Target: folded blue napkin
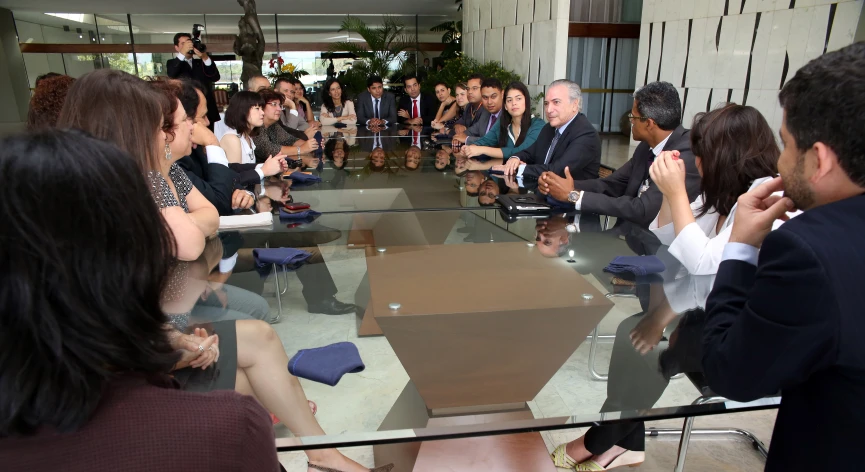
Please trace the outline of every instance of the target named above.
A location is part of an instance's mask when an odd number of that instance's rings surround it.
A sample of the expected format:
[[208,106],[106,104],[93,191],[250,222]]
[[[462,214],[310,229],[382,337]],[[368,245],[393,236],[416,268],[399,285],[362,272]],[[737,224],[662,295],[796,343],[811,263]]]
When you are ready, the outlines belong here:
[[331,125],[335,128],[346,128],[348,125],[344,123],[340,122],[338,122]]
[[352,342],[341,342],[317,348],[300,350],[289,360],[288,369],[292,375],[332,386],[336,385],[344,374],[361,372],[366,368],[360,357],[357,347]]
[[299,220],[313,220],[322,214],[321,213],[310,209],[295,213],[290,213],[286,211],[282,208],[280,208],[279,211],[280,220],[292,220],[290,221]]
[[604,268],[604,271],[618,274],[623,273],[630,273],[639,276],[643,276],[663,272],[666,268],[663,262],[657,257],[652,254],[647,256],[617,256],[608,266]]
[[301,172],[293,172],[287,177],[295,182],[304,183],[317,183],[323,181],[319,176],[308,174]]
[[262,279],[266,279],[272,271],[274,263],[284,271],[296,270],[311,257],[310,253],[305,251],[293,248],[261,248],[253,250],[256,266],[256,270],[260,275]]

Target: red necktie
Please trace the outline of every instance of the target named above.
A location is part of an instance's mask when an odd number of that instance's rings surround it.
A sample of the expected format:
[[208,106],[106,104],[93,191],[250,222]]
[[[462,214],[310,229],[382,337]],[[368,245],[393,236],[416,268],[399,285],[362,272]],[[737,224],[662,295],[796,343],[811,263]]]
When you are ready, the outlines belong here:
[[418,132],[413,130],[412,132],[413,138],[413,146],[415,146],[419,147],[419,136]]
[[412,118],[414,118],[418,117],[418,110],[417,99],[413,99],[413,103]]

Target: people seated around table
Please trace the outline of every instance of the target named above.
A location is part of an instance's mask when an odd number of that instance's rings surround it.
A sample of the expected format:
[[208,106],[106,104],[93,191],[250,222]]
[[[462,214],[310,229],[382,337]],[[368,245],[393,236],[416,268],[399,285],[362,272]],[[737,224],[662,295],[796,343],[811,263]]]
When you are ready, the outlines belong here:
[[598,133],[585,115],[581,113],[582,101],[581,88],[574,82],[562,79],[553,81],[547,89],[544,102],[545,112],[549,123],[543,127],[533,145],[507,158],[505,164],[492,168],[506,174],[526,178],[538,179],[543,173],[562,176],[571,175],[578,179],[597,178],[600,165],[601,149]]
[[319,148],[318,142],[314,139],[298,140],[296,136],[290,134],[280,120],[283,109],[284,96],[280,93],[267,89],[259,93],[261,99],[264,103],[264,114],[263,125],[252,132],[253,148],[257,162],[264,162],[272,156],[281,155],[289,156],[293,159],[300,158],[302,154],[307,154]]
[[468,196],[474,197],[478,196],[479,189],[482,183],[488,179],[482,172],[478,171],[468,171],[465,175],[465,189]]
[[263,90],[271,88],[270,81],[265,77],[261,75],[251,76],[247,81],[247,91],[253,92],[257,93]]
[[284,77],[276,79],[274,83],[273,91],[282,94],[284,98],[282,105],[282,110],[279,121],[292,134],[299,139],[305,140],[315,132],[313,131],[304,134],[300,134],[310,128],[309,123],[303,118],[301,118],[298,106],[295,100],[295,88],[289,79]]
[[[865,263],[861,234],[865,228],[865,135],[853,124],[865,114],[865,43],[860,42],[823,55],[802,66],[783,87],[779,96],[783,114],[780,132],[783,150],[777,163],[780,176],[739,197],[735,221],[706,307],[707,323],[702,333],[702,364],[708,385],[714,392],[736,401],[749,401],[780,392],[782,396],[766,464],[766,471],[851,469],[858,463],[865,429],[865,413],[860,406],[865,394],[865,320],[862,315],[865,298],[859,275]],[[803,213],[771,232],[775,221],[794,207]],[[820,434],[803,434],[799,426],[807,424]],[[784,198],[773,194],[783,189]]]
[[346,125],[355,125],[357,122],[353,101],[347,99],[345,86],[336,79],[332,78],[327,81],[322,89],[322,106],[320,112],[320,121],[323,126],[332,125],[339,123]]
[[66,75],[56,74],[38,81],[35,89],[33,95],[30,100],[27,119],[27,130],[34,130],[42,128],[51,128],[55,126],[59,115],[63,106],[68,91],[75,79]]
[[295,101],[301,119],[305,119],[309,126],[321,127],[321,123],[315,120],[313,109],[311,104],[305,96],[305,86],[297,79],[292,78],[288,80],[295,86]]
[[367,91],[360,93],[357,98],[357,121],[362,124],[370,128],[383,127],[391,126],[396,124],[398,119],[396,108],[396,100],[393,94],[384,90],[382,77],[375,75],[371,75],[367,81]]
[[422,153],[420,148],[415,146],[411,146],[405,151],[404,158],[404,168],[409,171],[414,171],[419,169],[422,165]]
[[467,157],[475,159],[487,156],[489,166],[501,164],[504,156],[512,156],[528,148],[534,144],[545,124],[544,119],[531,117],[531,99],[527,88],[522,82],[511,82],[504,93],[505,98],[504,111],[497,125],[491,127],[490,131],[481,138],[475,140],[461,148],[461,153]]
[[455,135],[452,144],[456,146],[459,143],[472,144],[495,128],[502,115],[502,109],[504,96],[502,83],[497,79],[493,78],[486,78],[481,85],[481,96],[483,105],[488,115],[485,122],[483,117],[476,125],[473,132],[477,132],[478,136],[474,136],[473,134],[459,133]]
[[439,82],[435,84],[435,93],[440,105],[435,117],[431,124],[433,128],[438,130],[448,127],[452,127],[459,115],[460,107],[456,101],[456,97],[452,95],[451,89],[445,82]]
[[[59,127],[77,128],[117,145],[135,160],[148,181],[151,197],[157,204],[174,241],[173,251],[165,255],[194,261],[204,252],[206,235],[213,234],[218,226],[217,212],[188,182],[184,173],[171,164],[175,159],[174,155],[189,151],[192,126],[178,100],[170,95],[163,83],[154,85],[119,70],[101,69],[79,78],[71,89],[58,122]],[[285,369],[288,359],[281,341],[268,323],[258,320],[244,320],[213,323],[213,329],[222,340],[235,342],[216,342],[202,330],[181,338],[178,327],[184,324],[181,317],[174,319],[172,337],[174,350],[190,342],[204,346],[191,363],[178,364],[173,374],[183,388],[208,392],[214,390],[232,389],[255,398],[298,436],[324,435],[323,431],[314,418],[300,382]],[[335,448],[321,451],[305,451],[311,462],[344,471],[365,469],[341,455]],[[135,101],[134,113],[115,105],[126,100]],[[219,364],[219,376],[214,375],[221,351],[225,355],[224,364]],[[127,198],[142,198],[143,192]],[[105,120],[113,126],[105,126]]]
[[[689,135],[698,171],[702,179],[700,194],[690,203],[686,183],[686,168],[679,151],[664,151],[655,160],[650,169],[650,177],[664,197],[660,212],[649,227],[682,267],[671,278],[678,279],[687,276],[709,276],[717,273],[724,247],[729,240],[738,206],[736,202],[740,196],[770,180],[775,173],[780,152],[771,129],[761,113],[752,107],[730,104],[708,113],[697,115]],[[554,455],[558,466],[565,466],[572,462],[593,466],[607,467],[615,460],[619,466],[644,461],[645,441],[645,427],[641,421],[614,425],[591,427],[585,436],[560,447]],[[630,340],[637,352],[644,355],[655,348],[662,339],[665,328],[681,314],[681,310],[673,310],[664,297],[662,305],[655,305],[643,315],[630,332]],[[643,404],[619,405],[623,408],[650,408],[657,397]],[[782,223],[779,219],[775,224],[776,229]]]
[[[243,464],[244,470],[279,471],[272,424],[267,411],[252,397],[230,389],[205,393],[180,390],[167,373],[179,367],[201,362],[214,353],[218,337],[200,339],[192,335],[166,335],[167,318],[160,309],[160,294],[175,262],[172,235],[150,196],[150,183],[146,181],[136,159],[112,144],[76,130],[48,130],[7,138],[0,145],[0,194],[3,200],[0,254],[5,262],[0,274],[5,293],[0,304],[0,340],[5,350],[19,354],[0,357],[0,459],[5,470],[118,470],[130,467],[130,443],[138,453],[134,467],[143,470],[172,470],[182,463]],[[130,140],[152,137],[160,123],[152,122],[153,130],[126,129],[140,135],[123,137]],[[137,102],[132,114],[137,116],[160,110],[158,106]],[[21,181],[38,192],[39,199],[18,190]],[[45,212],[46,206],[75,210]],[[112,103],[113,108],[127,115],[130,110]],[[62,180],[64,192],[53,191]]]
[[398,123],[406,125],[414,125],[424,127],[430,126],[436,115],[439,105],[436,99],[429,95],[421,92],[421,83],[417,76],[411,74],[404,77],[404,83],[406,94],[401,97],[398,106]]
[[460,135],[480,137],[484,135],[489,121],[489,114],[486,110],[483,105],[481,93],[481,85],[485,78],[482,74],[474,73],[466,80],[467,90],[467,99],[469,103],[463,109],[462,117],[454,124],[453,131],[455,135]]
[[378,147],[372,150],[368,158],[370,163],[366,166],[369,171],[379,173],[384,172],[388,170],[387,156],[383,148]]
[[690,202],[699,194],[700,178],[695,165],[688,130],[681,126],[682,108],[678,92],[672,84],[665,82],[652,82],[635,92],[633,106],[629,117],[633,139],[640,142],[630,160],[605,179],[597,179],[597,171],[587,175],[566,174],[547,172],[540,177],[539,191],[559,201],[573,204],[577,210],[617,217],[646,228],[658,214],[663,197],[661,192],[650,178],[649,169],[652,162],[664,151],[679,151],[679,158],[684,162],[687,174],[686,185]]

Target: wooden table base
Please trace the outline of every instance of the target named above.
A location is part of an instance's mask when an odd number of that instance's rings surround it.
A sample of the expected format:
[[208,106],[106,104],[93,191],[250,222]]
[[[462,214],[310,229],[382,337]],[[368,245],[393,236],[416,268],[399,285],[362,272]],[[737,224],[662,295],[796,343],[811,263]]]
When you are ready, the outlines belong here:
[[[521,433],[516,434],[380,445],[373,446],[375,465],[395,464],[394,472],[411,472],[472,471],[520,472],[527,471],[552,472],[556,470],[540,433]],[[413,384],[409,382],[384,420],[379,430],[434,428],[448,426],[532,419],[533,415],[527,406],[515,411],[471,414],[455,416],[434,416],[425,405]]]

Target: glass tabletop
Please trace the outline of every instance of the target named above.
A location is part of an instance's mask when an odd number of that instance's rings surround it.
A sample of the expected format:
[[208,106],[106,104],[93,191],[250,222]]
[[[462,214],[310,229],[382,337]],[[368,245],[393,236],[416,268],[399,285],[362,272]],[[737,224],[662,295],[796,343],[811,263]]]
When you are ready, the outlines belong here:
[[[689,275],[649,230],[599,215],[566,213],[537,218],[510,218],[496,208],[467,208],[437,211],[375,211],[376,205],[355,205],[356,209],[300,220],[274,218],[272,226],[225,232],[210,242],[203,259],[178,272],[186,295],[178,297],[193,305],[188,323],[233,323],[231,319],[264,319],[271,322],[309,399],[317,403],[317,419],[327,435],[297,438],[282,424],[274,426],[280,450],[383,443],[562,428],[628,420],[646,420],[778,407],[777,398],[748,403],[691,404],[699,397],[712,395],[699,373],[699,334],[713,277]],[[605,268],[616,256],[655,254],[665,267],[661,273],[638,277],[606,273]],[[292,248],[306,251],[306,262],[296,266],[291,262],[298,252],[281,253],[278,263],[264,257],[265,249]],[[332,315],[322,302],[333,298],[355,306]],[[638,350],[640,339],[657,344],[652,349]],[[321,195],[328,190],[291,191],[295,194]]]

